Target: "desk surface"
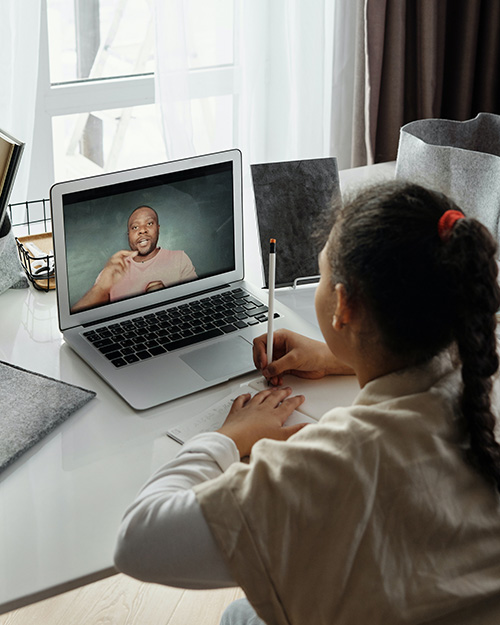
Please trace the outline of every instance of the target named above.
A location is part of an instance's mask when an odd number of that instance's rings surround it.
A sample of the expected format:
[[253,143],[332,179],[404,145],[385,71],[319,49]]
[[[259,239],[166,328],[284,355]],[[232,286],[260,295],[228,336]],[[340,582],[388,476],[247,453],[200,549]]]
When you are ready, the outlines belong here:
[[[82,361],[64,342],[58,328],[55,292],[41,293],[30,289],[10,290],[0,295],[0,360],[96,391],[98,396],[0,474],[0,613],[4,612],[113,574],[113,553],[118,526],[124,511],[145,481],[153,471],[177,453],[179,445],[163,434],[183,418],[192,416],[221,399],[255,374],[244,376],[234,381],[143,412],[135,412]],[[283,294],[285,302],[309,320],[315,320],[312,303],[314,288],[308,287]],[[360,168],[354,173],[344,172],[346,186],[371,177],[371,168]],[[393,174],[390,166],[374,170],[384,178]]]
[[[0,329],[0,359],[46,375],[97,391],[96,397],[0,474],[0,613],[7,611],[114,573],[113,552],[119,524],[125,510],[151,473],[177,453],[179,445],[165,435],[166,431],[184,419],[195,415],[232,392],[242,383],[255,377],[255,372],[219,386],[142,412],[135,412],[64,343],[58,329],[55,294],[36,292],[30,288],[1,294],[2,322]],[[279,296],[310,320],[314,320],[312,304],[315,287],[306,287],[295,291],[289,290]],[[345,392],[355,395],[352,384],[347,384]]]

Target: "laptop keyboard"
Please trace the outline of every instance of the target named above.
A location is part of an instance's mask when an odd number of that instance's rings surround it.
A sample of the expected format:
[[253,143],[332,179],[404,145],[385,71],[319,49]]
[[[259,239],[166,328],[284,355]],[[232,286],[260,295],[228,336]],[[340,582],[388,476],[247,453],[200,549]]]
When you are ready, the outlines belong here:
[[245,327],[267,322],[268,307],[240,288],[239,288],[160,311],[84,332],[85,338],[118,368],[143,360],[234,332]]

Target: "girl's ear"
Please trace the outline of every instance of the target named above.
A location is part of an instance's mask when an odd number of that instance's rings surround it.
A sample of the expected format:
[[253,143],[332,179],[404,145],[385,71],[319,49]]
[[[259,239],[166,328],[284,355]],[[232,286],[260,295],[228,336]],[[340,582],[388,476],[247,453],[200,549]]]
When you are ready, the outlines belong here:
[[352,308],[348,298],[345,286],[341,283],[337,283],[335,286],[336,304],[332,324],[335,330],[340,331],[348,324],[349,324],[352,318]]

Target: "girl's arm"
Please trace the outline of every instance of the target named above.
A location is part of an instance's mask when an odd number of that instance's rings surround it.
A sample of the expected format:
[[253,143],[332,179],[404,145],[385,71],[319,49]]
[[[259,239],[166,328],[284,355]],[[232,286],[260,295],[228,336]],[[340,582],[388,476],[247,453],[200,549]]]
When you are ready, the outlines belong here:
[[236,585],[215,542],[192,489],[195,484],[217,477],[234,462],[239,460],[239,454],[232,440],[218,433],[205,433],[197,436],[186,443],[176,457],[156,473],[143,488],[126,513],[121,524],[115,552],[115,565],[121,572],[144,581],[192,589],[227,587]]
[[212,588],[236,585],[211,534],[192,489],[198,483],[217,478],[233,463],[250,454],[253,444],[262,438],[286,440],[304,425],[283,426],[290,415],[305,399],[301,396],[291,397],[291,388],[263,390],[254,396],[242,395],[235,400],[228,416],[218,432],[201,434],[188,441],[174,459],[157,472],[141,491],[126,513],[121,525],[115,555],[115,564],[120,571],[142,580],[187,588]]

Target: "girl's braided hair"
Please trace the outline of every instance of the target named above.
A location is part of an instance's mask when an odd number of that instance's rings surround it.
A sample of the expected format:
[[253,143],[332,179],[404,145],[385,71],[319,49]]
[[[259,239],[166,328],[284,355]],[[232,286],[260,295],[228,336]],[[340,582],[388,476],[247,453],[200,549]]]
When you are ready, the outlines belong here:
[[334,283],[343,282],[349,296],[362,299],[372,312],[386,347],[395,354],[410,357],[412,364],[425,362],[453,343],[457,345],[462,367],[463,387],[460,406],[470,443],[469,459],[486,478],[494,481],[500,492],[500,446],[494,436],[495,419],[491,409],[492,378],[499,366],[495,333],[497,312],[500,307],[500,289],[497,282],[496,243],[486,228],[478,220],[467,218],[458,220],[444,237],[438,233],[438,220],[448,210],[459,210],[455,203],[444,195],[413,184],[392,182],[368,188],[346,203],[338,213],[327,245]]

